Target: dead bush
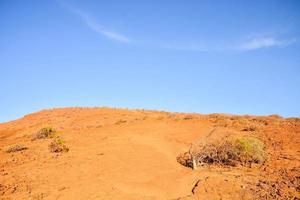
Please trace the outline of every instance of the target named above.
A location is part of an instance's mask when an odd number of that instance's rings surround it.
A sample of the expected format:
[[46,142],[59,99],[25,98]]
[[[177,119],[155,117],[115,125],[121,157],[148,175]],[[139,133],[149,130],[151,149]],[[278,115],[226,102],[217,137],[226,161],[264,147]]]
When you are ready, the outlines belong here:
[[51,127],[45,127],[41,129],[34,135],[34,136],[32,140],[41,139],[51,138],[55,137],[55,133],[56,133],[55,129]]
[[67,152],[69,151],[69,148],[65,145],[65,141],[61,138],[59,137],[57,137],[53,139],[49,146],[49,148],[50,152],[54,153]]
[[188,167],[193,168],[193,161],[190,153],[188,152],[184,152],[186,153],[180,153],[177,157],[177,162],[184,166]]
[[17,144],[17,145],[12,146],[7,149],[6,151],[7,153],[11,153],[21,151],[28,149],[26,146]]
[[[265,162],[266,158],[266,154],[265,149],[263,142],[256,138],[250,137],[239,137],[241,138],[228,139],[216,142],[209,143],[201,146],[193,147],[197,150],[192,151],[190,150],[189,152],[192,162],[187,159],[185,161],[177,160],[180,164],[187,166],[185,163],[189,162],[194,163],[197,165],[204,164],[220,164],[225,165],[234,166],[238,164],[246,165],[254,163],[262,164],[261,163]],[[185,158],[189,158],[187,155]],[[180,158],[184,159],[183,157]]]

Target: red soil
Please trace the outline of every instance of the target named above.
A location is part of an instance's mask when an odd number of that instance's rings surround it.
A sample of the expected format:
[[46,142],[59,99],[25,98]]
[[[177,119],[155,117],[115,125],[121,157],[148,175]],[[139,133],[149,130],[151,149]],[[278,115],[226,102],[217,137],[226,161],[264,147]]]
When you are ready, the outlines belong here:
[[[277,199],[300,199],[300,118],[282,118],[278,116],[239,116],[215,114],[211,115],[188,114],[153,111],[100,108],[66,108],[40,111],[18,120],[0,124],[0,199],[149,199]],[[204,142],[222,138],[230,135],[250,135],[260,139],[265,143],[268,156],[267,162],[262,165],[228,167],[212,165],[201,166],[196,171],[183,166],[176,162],[177,155],[188,150],[191,144],[196,141]],[[55,128],[58,135],[64,139],[69,151],[61,153],[51,153],[48,147],[53,139],[32,140],[33,135],[42,128],[49,126]],[[23,145],[29,148],[22,151],[11,153],[5,152],[8,147],[16,144]]]

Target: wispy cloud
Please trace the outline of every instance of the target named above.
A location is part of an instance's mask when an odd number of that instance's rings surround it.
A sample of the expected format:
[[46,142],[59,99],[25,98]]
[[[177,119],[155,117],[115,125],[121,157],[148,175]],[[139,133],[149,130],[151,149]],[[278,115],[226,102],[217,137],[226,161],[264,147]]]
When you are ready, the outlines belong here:
[[297,41],[294,39],[289,39],[285,40],[277,39],[273,37],[260,37],[256,38],[252,38],[244,42],[240,45],[239,45],[238,49],[243,50],[254,50],[258,49],[274,47],[285,46],[295,43]]
[[158,45],[161,48],[169,49],[174,50],[190,51],[209,52],[214,52],[237,51],[247,51],[258,50],[264,48],[272,48],[286,46],[294,44],[298,40],[294,39],[278,39],[272,36],[264,37],[259,36],[261,37],[256,37],[246,38],[246,39],[238,41],[239,40],[217,41],[211,42],[207,41],[205,42],[183,43],[185,42],[177,43],[173,43]]
[[77,8],[75,8],[70,5],[65,3],[61,3],[62,5],[72,12],[79,16],[88,27],[92,30],[96,32],[109,39],[124,43],[129,43],[130,41],[130,39],[124,35],[121,34],[114,31],[109,30],[100,24],[86,12]]
[[[204,42],[200,40],[202,38],[193,38],[199,42],[195,42],[180,40],[175,41],[177,42],[167,41],[162,42],[157,41],[147,42],[140,40],[134,40],[134,44],[138,46],[151,47],[167,49],[171,50],[192,51],[206,52],[227,51],[250,51],[257,50],[265,48],[270,48],[286,46],[294,44],[298,40],[294,39],[286,38],[284,39],[276,37],[272,34],[262,35],[257,34],[249,36],[243,40],[235,39],[229,41],[215,40],[211,41],[207,40]],[[100,24],[91,16],[86,12],[82,10],[64,2],[60,0],[57,0],[58,2],[70,11],[78,16],[86,24],[88,28],[97,33],[108,39],[123,43],[132,43],[132,40],[126,36],[115,31],[110,30]]]

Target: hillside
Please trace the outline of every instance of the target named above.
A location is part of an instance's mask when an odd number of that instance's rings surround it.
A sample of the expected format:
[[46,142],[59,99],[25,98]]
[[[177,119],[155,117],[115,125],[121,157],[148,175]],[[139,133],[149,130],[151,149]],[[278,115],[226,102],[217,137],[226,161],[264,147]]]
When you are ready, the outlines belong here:
[[[163,112],[159,111],[119,109],[105,108],[65,108],[46,110],[27,115],[17,120],[0,124],[0,199],[134,199],[138,200],[145,199],[223,199],[300,199],[300,118],[283,118],[277,115],[267,116],[244,116],[217,114],[207,115]],[[177,163],[177,156],[188,151],[192,144],[200,141],[204,143],[222,139],[231,136],[249,136],[258,138],[264,143],[268,159],[262,164],[227,166],[219,164],[203,164],[195,170]],[[49,150],[49,145],[54,139],[49,137],[44,139],[33,139],[40,129],[50,126],[62,140],[68,151],[56,153]],[[15,145],[26,147],[15,152],[6,152]]]

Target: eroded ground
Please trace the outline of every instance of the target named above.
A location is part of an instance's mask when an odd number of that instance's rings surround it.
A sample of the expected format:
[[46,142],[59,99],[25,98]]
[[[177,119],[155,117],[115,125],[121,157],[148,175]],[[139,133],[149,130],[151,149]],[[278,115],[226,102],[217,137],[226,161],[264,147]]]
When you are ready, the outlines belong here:
[[[171,113],[154,111],[98,108],[67,108],[47,110],[28,115],[21,119],[6,123],[0,124],[0,199],[172,199],[300,199],[300,119],[296,118],[285,119],[275,115],[266,117],[219,115],[221,114],[206,115]],[[196,171],[183,166],[176,162],[177,155],[188,150],[191,144],[196,141],[209,141],[230,135],[249,135],[259,138],[265,143],[268,154],[268,161],[262,165],[242,166],[231,167],[211,165],[200,166]],[[51,153],[48,147],[52,139],[32,140],[33,135],[42,128],[52,126],[69,147],[69,152],[57,153]],[[7,148],[15,144],[24,145],[28,149],[10,153],[6,152]]]

